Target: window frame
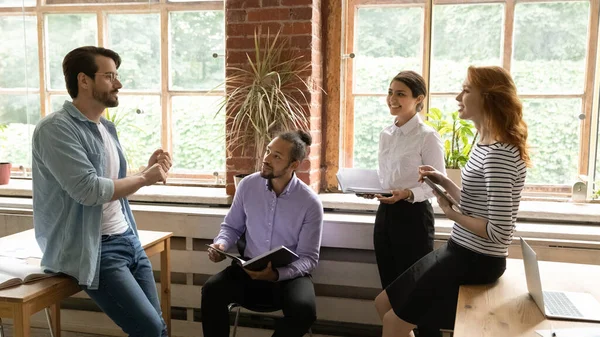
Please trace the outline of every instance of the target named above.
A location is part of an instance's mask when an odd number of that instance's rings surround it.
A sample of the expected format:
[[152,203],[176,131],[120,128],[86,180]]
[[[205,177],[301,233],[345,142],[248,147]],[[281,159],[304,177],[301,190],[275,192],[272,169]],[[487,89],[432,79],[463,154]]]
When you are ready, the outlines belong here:
[[[55,4],[47,4],[47,0],[37,0],[35,6],[27,7],[0,7],[0,16],[35,16],[37,23],[37,40],[38,55],[39,89],[32,89],[24,88],[12,89],[0,88],[0,94],[40,94],[40,109],[42,118],[51,112],[51,96],[56,95],[68,95],[66,90],[51,89],[48,81],[49,69],[46,54],[46,14],[96,14],[98,38],[98,47],[105,47],[108,34],[107,28],[108,20],[107,16],[111,14],[159,14],[160,20],[160,66],[161,82],[159,90],[132,90],[124,89],[120,91],[120,96],[159,96],[161,104],[161,147],[167,151],[173,153],[172,98],[176,96],[225,96],[224,90],[181,90],[169,88],[170,80],[169,72],[170,62],[169,14],[172,12],[218,10],[225,12],[225,2],[219,0],[180,2],[170,2],[163,0],[142,2],[122,2],[116,3],[109,0],[104,3],[88,4],[85,0],[59,1]],[[224,185],[225,177],[225,168],[217,173],[224,183],[215,183],[215,175],[206,173],[169,173],[170,177],[175,178],[178,184],[184,184],[188,182],[193,185],[204,183],[210,185]],[[13,172],[23,172],[23,168],[13,167]],[[225,79],[225,70],[222,77]]]
[[[440,5],[462,5],[499,3],[504,5],[503,31],[501,53],[501,66],[510,72],[512,59],[515,15],[515,8],[517,4],[526,3],[543,3],[579,1],[576,0],[430,0],[347,0],[344,5],[345,14],[343,19],[344,34],[342,44],[342,55],[350,55],[354,51],[356,15],[358,9],[366,7],[424,7],[424,23],[421,29],[423,38],[422,49],[422,74],[429,89],[430,82],[433,18],[432,13],[433,6]],[[580,123],[578,170],[579,176],[587,176],[591,169],[591,163],[590,148],[595,145],[591,143],[596,138],[591,136],[591,128],[593,120],[593,109],[595,73],[598,44],[599,0],[589,0],[589,10],[587,44],[583,92],[579,93],[551,94],[522,94],[518,96],[523,99],[538,98],[542,99],[557,98],[578,98],[582,100],[581,112],[585,117]],[[357,93],[353,92],[353,58],[347,57],[342,57],[342,71],[343,81],[341,109],[339,167],[350,167],[353,160],[354,142],[354,98],[362,96],[383,97],[387,94]],[[571,185],[539,185],[533,186],[528,185],[525,189],[552,193],[571,193]],[[455,97],[460,92],[431,92],[428,96],[422,113],[422,117],[428,109],[431,98],[442,98]],[[334,182],[326,181],[330,186]]]

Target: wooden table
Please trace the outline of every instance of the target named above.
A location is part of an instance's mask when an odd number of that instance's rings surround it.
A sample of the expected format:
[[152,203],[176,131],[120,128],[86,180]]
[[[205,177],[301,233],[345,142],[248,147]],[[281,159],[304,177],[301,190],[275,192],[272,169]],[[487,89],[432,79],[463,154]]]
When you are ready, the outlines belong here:
[[[60,301],[82,290],[72,278],[64,276],[57,276],[48,278],[32,283],[0,290],[0,317],[13,319],[14,337],[30,337],[30,316],[49,306],[53,323],[52,328],[55,337],[60,337]],[[167,326],[169,336],[171,336],[171,294],[170,287],[171,283],[170,270],[170,242],[171,232],[144,231],[139,230],[140,241],[148,256],[161,253],[161,288],[160,293],[162,314]],[[0,248],[10,246],[15,240],[31,246],[29,247],[38,247],[33,229],[0,238]]]
[[[600,327],[600,323],[591,323],[562,320],[546,319],[528,293],[522,259],[507,259],[507,271],[496,284],[479,286],[461,286],[459,294],[455,324],[454,337],[539,337],[535,330],[543,330],[567,328]],[[539,261],[543,289],[592,293],[600,302],[600,266],[579,264]]]

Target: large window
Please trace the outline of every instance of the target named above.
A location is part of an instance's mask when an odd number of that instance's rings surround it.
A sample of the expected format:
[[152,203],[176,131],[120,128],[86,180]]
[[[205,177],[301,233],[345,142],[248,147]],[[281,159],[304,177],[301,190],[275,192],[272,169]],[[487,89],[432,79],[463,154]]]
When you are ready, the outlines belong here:
[[37,122],[44,116],[61,108],[65,100],[71,100],[66,91],[62,68],[62,60],[69,51],[80,46],[95,45],[113,49],[121,55],[122,62],[119,72],[123,87],[120,91],[119,107],[108,109],[106,117],[117,124],[118,135],[125,152],[130,171],[134,172],[145,166],[148,158],[155,149],[161,147],[170,151],[174,157],[173,176],[183,178],[208,178],[214,183],[213,171],[225,175],[225,117],[216,114],[224,90],[218,87],[224,80],[224,22],[223,1],[186,1],[181,3],[157,1],[127,1],[101,0],[92,6],[81,0],[50,0],[38,2],[25,0],[0,0],[0,111],[0,161],[11,161],[18,172],[31,166],[31,136]]
[[389,82],[400,70],[414,70],[424,75],[430,89],[429,108],[440,108],[446,115],[457,109],[455,97],[460,91],[469,65],[499,65],[510,71],[515,81],[524,106],[524,117],[528,124],[533,167],[529,169],[527,183],[531,187],[553,185],[571,185],[588,170],[589,122],[591,115],[593,73],[597,43],[597,0],[575,1],[522,1],[434,0],[432,9],[427,1],[348,0],[347,25],[344,53],[355,53],[355,58],[344,58],[345,82],[344,129],[342,135],[341,166],[346,167],[376,168],[378,134],[383,127],[392,123],[385,101]]

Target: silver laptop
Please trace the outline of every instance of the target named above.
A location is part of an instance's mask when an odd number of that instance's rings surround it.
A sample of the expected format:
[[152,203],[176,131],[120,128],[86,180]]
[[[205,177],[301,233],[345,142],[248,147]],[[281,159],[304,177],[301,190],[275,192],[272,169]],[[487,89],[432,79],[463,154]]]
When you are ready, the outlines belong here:
[[528,290],[531,296],[544,315],[549,318],[555,318],[573,320],[592,321],[596,321],[600,322],[600,303],[590,293],[582,293],[555,291],[543,291],[541,281],[536,253],[525,241],[523,238],[520,238]]

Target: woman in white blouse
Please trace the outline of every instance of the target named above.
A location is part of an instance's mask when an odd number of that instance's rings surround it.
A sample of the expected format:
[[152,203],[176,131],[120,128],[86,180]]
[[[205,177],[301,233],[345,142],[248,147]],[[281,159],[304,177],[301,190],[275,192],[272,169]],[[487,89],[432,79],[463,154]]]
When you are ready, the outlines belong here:
[[[413,264],[421,258],[433,250],[434,230],[434,216],[431,204],[428,199],[434,196],[431,189],[425,184],[419,182],[418,168],[422,165],[430,165],[445,174],[443,147],[439,134],[421,120],[419,113],[423,107],[423,102],[427,94],[425,82],[422,76],[412,71],[402,71],[393,78],[388,89],[387,103],[390,113],[394,118],[394,122],[382,130],[380,134],[378,158],[379,164],[379,175],[382,187],[392,191],[392,196],[386,197],[375,195],[380,202],[376,216],[374,230],[374,245],[381,282],[384,289]],[[425,334],[424,327],[420,327],[421,337]]]

